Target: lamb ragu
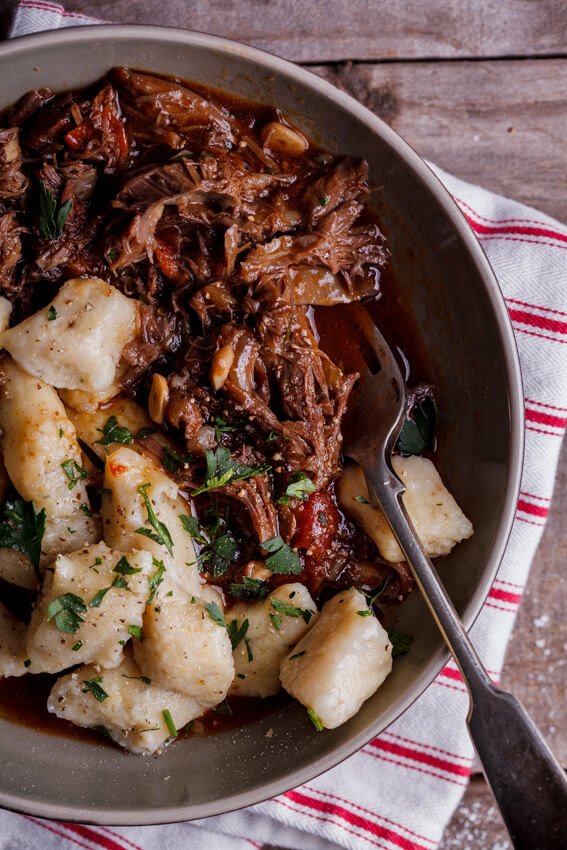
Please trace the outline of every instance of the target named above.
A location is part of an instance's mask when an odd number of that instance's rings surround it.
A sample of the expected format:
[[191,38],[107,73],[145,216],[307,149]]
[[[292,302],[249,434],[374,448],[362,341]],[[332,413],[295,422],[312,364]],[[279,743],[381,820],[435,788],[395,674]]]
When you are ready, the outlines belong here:
[[[319,149],[275,108],[253,104],[186,82],[118,67],[91,88],[57,94],[46,88],[29,92],[3,115],[0,132],[0,305],[3,353],[0,360],[0,443],[4,458],[0,536],[0,680],[4,717],[33,704],[33,713],[17,719],[35,726],[51,711],[50,730],[68,732],[67,718],[137,751],[155,751],[188,725],[194,734],[258,716],[249,698],[276,697],[282,686],[305,705],[317,729],[349,718],[389,672],[392,656],[407,651],[411,639],[379,624],[415,585],[378,509],[372,508],[361,471],[343,462],[341,422],[358,378],[347,355],[358,343],[349,333],[348,304],[360,300],[417,364],[405,436],[396,459],[416,502],[429,511],[421,531],[433,556],[442,555],[473,530],[441,483],[431,461],[436,410],[421,354],[407,329],[408,314],[394,298],[387,242],[371,206],[367,163]],[[381,648],[361,664],[378,669],[344,713],[333,707],[328,717],[309,691],[321,673],[315,665],[298,681],[294,668],[308,664],[311,644],[330,640],[325,622],[342,603]],[[156,688],[143,719],[106,716],[117,674],[139,699]],[[44,494],[38,477],[60,476],[63,496]],[[113,624],[113,648],[98,643],[103,612]],[[193,669],[201,653],[212,653],[209,673]],[[39,440],[46,418],[58,432]],[[136,511],[142,512],[142,528],[126,526]],[[349,656],[346,647],[325,650]]]

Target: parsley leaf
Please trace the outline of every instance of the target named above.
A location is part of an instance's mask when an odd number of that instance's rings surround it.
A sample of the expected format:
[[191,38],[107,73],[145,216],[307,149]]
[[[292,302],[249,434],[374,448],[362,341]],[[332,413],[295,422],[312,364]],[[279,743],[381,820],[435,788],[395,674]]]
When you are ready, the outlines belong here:
[[57,317],[57,312],[53,305],[52,304],[49,308],[47,315],[47,321],[54,321]]
[[82,684],[86,685],[87,688],[81,689],[84,694],[89,692],[100,702],[104,702],[109,696],[107,692],[98,684],[104,680],[103,675],[89,680],[83,680]]
[[261,579],[256,579],[243,576],[242,583],[231,583],[229,589],[230,594],[245,601],[250,601],[254,599],[264,599],[268,593],[268,584]]
[[47,621],[55,618],[55,624],[60,632],[75,634],[84,620],[83,614],[87,612],[87,607],[84,601],[78,595],[71,593],[66,593],[51,602],[47,608]]
[[236,648],[245,637],[249,626],[249,620],[246,618],[241,625],[239,629],[238,625],[238,621],[235,619],[226,625],[227,632],[230,639],[233,652]]
[[216,624],[221,626],[225,626],[224,614],[216,602],[207,603],[204,607],[210,617]]
[[290,484],[287,487],[283,496],[276,500],[276,504],[288,505],[291,497],[307,501],[309,497],[307,493],[315,492],[317,488],[311,479],[303,472],[299,471],[293,474]]
[[201,532],[197,518],[193,516],[179,515],[180,522],[184,530],[190,535],[192,539],[199,543],[207,545],[208,541],[203,536]]
[[156,429],[151,427],[147,427],[139,430],[133,437],[140,440],[156,432]]
[[307,625],[309,623],[311,618],[315,612],[308,609],[302,609],[284,601],[282,601],[272,597],[270,600],[272,608],[279,613],[289,617],[296,618],[302,617]]
[[368,606],[371,607],[375,601],[385,590],[389,582],[389,577],[386,577],[382,583],[377,587],[368,592],[361,591],[366,598],[368,602]]
[[200,569],[206,568],[211,574],[213,578],[217,578],[224,574],[228,569],[232,560],[238,549],[238,544],[230,531],[218,537],[211,543],[199,554],[198,559]]
[[123,678],[140,680],[143,682],[147,685],[151,685],[152,681],[151,678],[147,677],[143,675],[135,676],[130,676],[126,674],[121,674]]
[[68,487],[69,489],[73,489],[78,482],[85,479],[88,475],[87,471],[78,464],[76,460],[72,459],[68,459],[60,464],[69,482]]
[[234,480],[241,480],[263,474],[272,468],[266,464],[257,464],[253,466],[244,465],[232,459],[229,449],[225,447],[219,447],[216,451],[206,450],[206,459],[207,467],[205,481],[198,489],[192,492],[193,497],[206,491],[224,486]]
[[180,466],[190,463],[192,460],[191,454],[187,454],[183,456],[178,454],[169,447],[165,447],[165,452],[162,464],[165,469],[175,475],[179,470]]
[[218,444],[220,441],[220,437],[221,433],[228,433],[232,432],[236,430],[236,426],[226,425],[225,419],[217,415],[214,418],[214,423],[215,439]]
[[165,546],[170,555],[173,555],[173,542],[170,534],[165,524],[160,521],[156,516],[146,491],[151,486],[149,482],[137,488],[137,493],[143,497],[148,516],[148,521],[155,530],[155,534],[148,529],[144,528],[135,529],[135,532],[145,536],[156,542]]
[[279,632],[284,619],[281,615],[277,614],[270,613],[269,617],[275,629]]
[[0,523],[0,548],[6,548],[18,551],[25,555],[31,562],[39,580],[40,576],[39,567],[42,541],[45,529],[46,515],[45,508],[36,513],[32,500],[28,502],[19,500],[6,500],[4,510],[7,521]]
[[414,420],[408,418],[404,423],[396,447],[398,452],[403,455],[420,455],[434,447],[435,434],[437,422],[437,409],[433,396],[427,396],[414,410]]
[[88,608],[99,608],[105,596],[111,588],[111,586],[108,586],[98,591],[93,597],[88,604]]
[[411,635],[398,632],[393,626],[388,632],[388,637],[392,645],[392,657],[394,658],[399,656],[408,652],[413,639]]
[[167,570],[162,562],[152,557],[153,565],[157,567],[156,571],[153,575],[149,577],[148,582],[150,591],[150,595],[147,601],[147,605],[151,604],[159,587],[163,580],[163,573]]
[[128,428],[118,425],[117,418],[113,415],[108,418],[102,429],[99,428],[95,429],[102,434],[102,438],[95,442],[104,446],[114,443],[119,443],[130,446],[134,439],[134,437]]
[[267,541],[261,543],[261,548],[265,551],[271,553],[265,562],[265,567],[274,573],[287,575],[291,574],[295,575],[300,573],[302,569],[301,561],[297,553],[292,551],[292,549],[278,536]]
[[136,568],[131,565],[127,560],[126,556],[122,556],[112,571],[121,575],[132,575],[141,572],[141,568]]
[[353,497],[355,501],[360,502],[358,503],[369,505],[370,503],[366,498],[360,495],[357,495]]
[[131,636],[136,638],[140,640],[142,639],[142,627],[132,624],[128,626],[128,634]]
[[72,206],[72,200],[70,199],[57,210],[57,204],[53,193],[46,187],[44,182],[40,179],[39,198],[40,215],[39,224],[39,229],[44,238],[51,239],[59,239],[64,225]]

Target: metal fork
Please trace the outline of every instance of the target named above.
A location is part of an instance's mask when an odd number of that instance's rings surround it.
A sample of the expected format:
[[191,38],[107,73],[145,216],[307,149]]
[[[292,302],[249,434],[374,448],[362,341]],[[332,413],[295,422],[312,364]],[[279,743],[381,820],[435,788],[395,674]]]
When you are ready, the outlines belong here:
[[364,307],[352,304],[348,309],[356,330],[366,364],[344,421],[344,454],[358,463],[363,470],[374,506],[380,507],[396,538],[427,604],[462,674],[470,695],[470,706],[467,721],[470,734],[516,850],[565,850],[567,846],[567,783],[564,772],[519,701],[493,684],[483,666],[431,561],[425,552],[407,515],[402,498],[405,488],[392,469],[391,459],[406,413],[406,387],[394,355]]

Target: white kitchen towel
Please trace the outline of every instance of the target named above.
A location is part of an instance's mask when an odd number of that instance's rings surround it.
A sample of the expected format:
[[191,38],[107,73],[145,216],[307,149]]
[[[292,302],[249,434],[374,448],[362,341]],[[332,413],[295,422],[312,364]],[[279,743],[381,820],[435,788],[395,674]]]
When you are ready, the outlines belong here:
[[[108,828],[47,821],[0,811],[0,850],[54,850],[71,845],[112,850],[202,850],[237,850],[269,844],[301,850],[329,850],[340,847],[356,850],[434,850],[467,785],[473,754],[465,723],[469,699],[459,671],[451,661],[413,706],[381,735],[337,767],[305,785],[248,809],[191,823],[151,827]],[[433,169],[455,199],[477,235],[493,267],[507,305],[517,341],[523,371],[526,418],[526,451],[521,492],[511,537],[501,566],[471,636],[490,674],[497,682],[532,559],[546,522],[561,443],[567,417],[567,227],[537,211],[457,179],[437,168]],[[12,36],[89,20],[42,0],[22,0],[15,15]]]

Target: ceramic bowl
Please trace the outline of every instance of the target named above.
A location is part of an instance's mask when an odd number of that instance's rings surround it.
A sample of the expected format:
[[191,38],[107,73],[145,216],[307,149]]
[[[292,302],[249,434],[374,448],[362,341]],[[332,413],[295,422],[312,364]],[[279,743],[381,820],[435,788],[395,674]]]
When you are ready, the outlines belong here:
[[[444,480],[476,527],[474,536],[441,562],[440,572],[465,625],[470,628],[482,605],[506,544],[515,509],[522,459],[523,410],[520,373],[515,345],[504,302],[482,248],[452,199],[420,157],[389,127],[353,99],[307,71],[261,51],[217,37],[173,29],[135,26],[92,26],[30,36],[0,45],[1,109],[30,89],[45,86],[59,91],[91,83],[117,64],[169,74],[210,85],[255,101],[277,104],[290,120],[329,151],[367,158],[372,183],[382,186],[374,201],[387,231],[404,298],[419,325],[433,371],[440,414],[438,458]],[[131,756],[117,749],[50,735],[0,719],[0,805],[41,817],[116,825],[159,823],[204,817],[256,803],[300,784],[329,769],[370,741],[411,705],[448,660],[438,632],[418,592],[398,609],[398,628],[414,635],[410,653],[396,660],[392,674],[352,720],[334,731],[315,732],[303,708],[295,704],[238,730],[174,743],[159,757]]]

